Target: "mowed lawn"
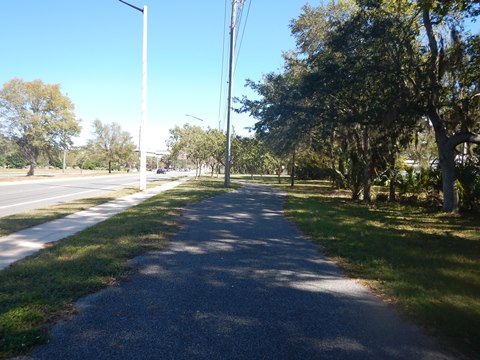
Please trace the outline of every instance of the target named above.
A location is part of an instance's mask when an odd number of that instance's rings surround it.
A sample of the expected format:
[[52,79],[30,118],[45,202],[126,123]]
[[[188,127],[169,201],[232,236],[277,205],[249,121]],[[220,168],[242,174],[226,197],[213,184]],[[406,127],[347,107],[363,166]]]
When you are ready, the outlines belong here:
[[320,182],[300,183],[290,190],[287,205],[287,212],[302,229],[324,248],[325,253],[339,263],[348,275],[358,279],[372,288],[382,297],[393,304],[398,310],[426,328],[427,332],[436,335],[447,348],[456,349],[473,358],[480,358],[480,216],[476,215],[463,216],[442,214],[417,206],[404,206],[397,204],[366,204],[349,200],[348,192],[332,190],[328,183]]
[[[173,189],[160,194],[107,220],[64,240],[54,243],[45,249],[30,257],[15,263],[0,272],[0,360],[27,353],[32,346],[43,343],[48,340],[47,325],[76,312],[73,303],[81,297],[95,292],[128,276],[130,269],[126,261],[150,250],[163,249],[178,229],[180,211],[184,206],[226,191],[222,181],[205,180],[201,181],[189,181]],[[46,211],[45,217],[50,219],[50,214]]]
[[[385,204],[369,205],[351,201],[347,192],[339,192],[331,189],[327,182],[299,183],[290,191],[286,205],[287,212],[312,239],[322,245],[326,254],[340,263],[349,275],[367,284],[399,310],[440,338],[447,348],[457,349],[473,358],[480,358],[480,222],[478,217],[464,217],[439,214],[424,208]],[[0,358],[6,358],[27,352],[33,345],[45,342],[48,337],[45,325],[75,312],[73,304],[77,299],[122,279],[129,274],[127,260],[146,251],[163,248],[178,229],[178,216],[182,207],[202,199],[225,191],[222,180],[205,179],[201,181],[190,181],[174,189],[159,195],[104,222],[84,231],[0,272]]]

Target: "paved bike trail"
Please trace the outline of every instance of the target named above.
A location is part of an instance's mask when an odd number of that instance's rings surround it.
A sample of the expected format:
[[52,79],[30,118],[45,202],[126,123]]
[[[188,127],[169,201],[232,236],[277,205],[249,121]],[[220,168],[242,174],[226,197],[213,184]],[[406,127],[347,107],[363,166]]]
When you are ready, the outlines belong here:
[[137,271],[127,281],[85,298],[77,303],[79,314],[52,327],[50,344],[36,348],[31,355],[36,359],[276,359],[453,359],[453,355],[440,351],[434,340],[422,333],[418,328],[396,315],[390,308],[355,281],[345,277],[336,265],[326,259],[317,246],[307,240],[283,214],[284,194],[268,186],[248,184],[240,189],[190,206],[184,213],[184,226],[166,251],[154,252],[131,260],[131,264]]

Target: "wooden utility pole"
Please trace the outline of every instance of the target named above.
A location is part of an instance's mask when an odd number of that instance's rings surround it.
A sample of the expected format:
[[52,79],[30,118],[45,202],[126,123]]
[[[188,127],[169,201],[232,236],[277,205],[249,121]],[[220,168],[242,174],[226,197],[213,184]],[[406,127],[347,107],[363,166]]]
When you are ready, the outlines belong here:
[[231,154],[231,119],[233,103],[233,92],[234,70],[235,37],[236,9],[236,0],[232,0],[232,9],[230,31],[230,57],[229,61],[228,102],[227,120],[226,143],[226,150],[225,173],[225,180],[224,184],[226,188],[230,187],[230,176]]

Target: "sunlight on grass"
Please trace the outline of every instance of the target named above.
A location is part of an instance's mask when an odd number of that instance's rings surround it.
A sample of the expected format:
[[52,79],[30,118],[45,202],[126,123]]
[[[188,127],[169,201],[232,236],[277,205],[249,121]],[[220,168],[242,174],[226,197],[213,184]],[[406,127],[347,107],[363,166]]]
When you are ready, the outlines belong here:
[[376,204],[368,205],[348,200],[343,192],[330,188],[327,183],[302,184],[290,190],[286,207],[287,212],[303,230],[322,245],[326,253],[341,265],[351,277],[359,279],[391,302],[395,303],[399,309],[443,339],[445,343],[473,357],[480,357],[480,345],[478,339],[480,323],[480,220],[478,216],[463,217],[434,213],[429,209],[395,204]]
[[47,340],[45,326],[47,322],[63,318],[74,312],[73,303],[81,297],[99,290],[128,276],[130,269],[127,264],[128,260],[149,250],[163,249],[179,227],[177,217],[181,208],[189,204],[226,191],[221,181],[203,179],[199,181],[189,181],[176,188],[160,194],[105,221],[83,231],[69,238],[55,243],[33,256],[17,262],[0,272],[0,358],[4,359],[26,353],[33,345],[43,343]]

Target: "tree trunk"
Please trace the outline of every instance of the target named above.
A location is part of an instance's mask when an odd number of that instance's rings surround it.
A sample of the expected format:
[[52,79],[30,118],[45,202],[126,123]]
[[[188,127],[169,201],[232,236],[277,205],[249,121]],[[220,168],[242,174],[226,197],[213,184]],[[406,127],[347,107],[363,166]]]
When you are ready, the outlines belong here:
[[433,126],[440,160],[440,164],[442,175],[442,186],[444,201],[442,210],[445,212],[458,212],[458,201],[455,183],[455,157],[454,153],[455,147],[449,144],[449,138],[445,127],[441,117],[438,111],[438,90],[439,86],[438,81],[439,77],[437,65],[439,52],[436,38],[428,7],[424,7],[422,15],[423,21],[427,36],[430,50],[430,54],[428,70],[428,75],[430,84],[430,91],[427,109],[427,115]]
[[66,149],[64,149],[63,154],[62,169],[62,173],[65,173],[66,167]]
[[396,154],[395,149],[393,149],[390,158],[390,171],[389,182],[390,180],[389,189],[389,202],[395,202],[396,200],[396,195],[395,188],[396,190],[397,173],[395,169],[396,161]]
[[371,157],[369,143],[369,139],[368,126],[365,125],[363,132],[363,156],[364,160],[363,183],[363,200],[367,202],[371,202]]
[[278,165],[278,166],[276,170],[277,177],[278,183],[279,184],[281,184],[281,176],[283,172],[283,170],[282,165]]
[[356,153],[352,150],[350,155],[351,161],[351,167],[349,175],[349,186],[352,192],[352,200],[358,200],[360,197],[362,182],[362,176],[360,175],[361,171],[361,166],[360,162]]
[[292,157],[291,174],[291,187],[294,187],[295,183],[295,168],[296,154],[296,150],[294,146],[293,151]]
[[200,172],[201,174],[200,162],[196,161],[195,160],[196,172],[195,178],[198,179],[199,179],[200,175],[201,175]]
[[352,200],[358,200],[360,197],[361,187],[360,183],[354,183],[352,186]]
[[108,171],[110,175],[112,171],[112,167],[111,164],[112,166],[112,162],[110,159],[108,162]]
[[339,188],[343,189],[346,187],[345,170],[345,162],[342,154],[339,158],[338,167],[338,172],[340,176],[341,180],[339,183]]
[[440,159],[440,163],[442,178],[443,204],[442,211],[447,212],[458,212],[458,190],[456,185],[455,172],[455,153],[454,149],[449,148],[447,143],[442,142],[438,143],[438,148]]
[[34,162],[31,162],[29,168],[28,173],[27,171],[27,176],[34,176],[35,164]]

